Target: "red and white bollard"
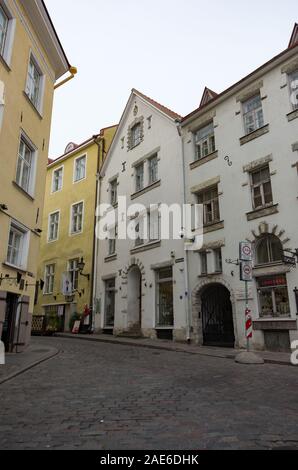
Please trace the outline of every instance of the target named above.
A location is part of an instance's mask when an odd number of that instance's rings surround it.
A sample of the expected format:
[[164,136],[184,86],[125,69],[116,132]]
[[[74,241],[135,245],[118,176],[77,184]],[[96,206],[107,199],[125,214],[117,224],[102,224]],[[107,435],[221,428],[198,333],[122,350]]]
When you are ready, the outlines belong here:
[[246,336],[248,340],[251,339],[252,339],[253,333],[253,328],[252,319],[251,310],[247,308],[246,311]]

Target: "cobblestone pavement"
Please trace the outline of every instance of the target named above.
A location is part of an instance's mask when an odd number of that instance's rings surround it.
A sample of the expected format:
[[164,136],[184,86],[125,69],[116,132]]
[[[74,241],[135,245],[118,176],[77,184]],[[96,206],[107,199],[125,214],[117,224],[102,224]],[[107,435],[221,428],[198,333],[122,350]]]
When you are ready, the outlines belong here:
[[34,340],[35,344],[57,347],[62,351],[58,356],[0,386],[1,399],[0,418],[0,449],[95,449],[99,450],[164,449],[298,449],[298,368],[293,367],[269,365],[248,367],[237,365],[232,360],[195,356],[175,352],[150,350],[125,346],[52,338]]

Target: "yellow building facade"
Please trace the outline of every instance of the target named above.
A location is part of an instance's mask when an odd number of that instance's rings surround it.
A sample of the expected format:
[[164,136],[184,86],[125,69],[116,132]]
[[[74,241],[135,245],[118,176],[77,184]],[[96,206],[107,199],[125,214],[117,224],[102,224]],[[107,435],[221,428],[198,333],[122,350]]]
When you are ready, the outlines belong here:
[[43,1],[39,0],[0,0],[0,174],[0,339],[5,345],[6,350],[21,352],[29,343],[37,277],[37,269],[44,199],[44,193],[54,90],[58,80],[66,73],[72,70],[63,49]]
[[44,316],[48,331],[68,331],[71,327],[71,323],[75,313],[79,316],[86,313],[85,324],[86,330],[91,329],[94,318],[91,311],[95,312],[93,294],[94,278],[95,216],[98,196],[97,191],[97,180],[100,168],[116,131],[117,125],[104,129],[98,134],[79,145],[71,143],[66,147],[65,154],[48,165],[47,171],[45,200],[38,274],[43,289],[39,293],[33,314],[39,317]]

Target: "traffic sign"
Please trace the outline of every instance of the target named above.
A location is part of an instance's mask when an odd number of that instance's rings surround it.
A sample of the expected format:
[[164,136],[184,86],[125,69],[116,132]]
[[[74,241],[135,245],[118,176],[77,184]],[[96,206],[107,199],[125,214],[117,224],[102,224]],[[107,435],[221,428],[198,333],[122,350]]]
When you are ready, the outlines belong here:
[[252,257],[253,253],[252,244],[251,242],[241,242],[240,245],[240,260],[243,261],[252,261]]
[[253,280],[253,272],[252,263],[248,261],[246,262],[241,262],[240,265],[240,277],[241,281],[250,282]]
[[296,267],[296,259],[293,257],[285,256],[284,254],[283,259],[284,264]]

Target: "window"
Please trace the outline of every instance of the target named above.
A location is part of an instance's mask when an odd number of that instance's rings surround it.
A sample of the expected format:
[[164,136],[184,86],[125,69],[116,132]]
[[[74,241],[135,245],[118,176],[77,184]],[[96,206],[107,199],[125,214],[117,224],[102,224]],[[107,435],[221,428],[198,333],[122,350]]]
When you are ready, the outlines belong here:
[[8,31],[9,18],[8,17],[1,6],[0,4],[0,55],[3,57],[5,48],[7,35]]
[[262,103],[260,94],[257,95],[244,102],[243,103],[243,112],[245,131],[246,134],[249,134],[260,128],[264,126],[264,119],[263,114]]
[[131,148],[133,148],[140,144],[141,143],[142,135],[142,130],[141,123],[138,123],[132,127],[131,130]]
[[289,317],[290,313],[289,297],[288,293],[287,280],[285,275],[262,278],[258,279],[258,292],[260,311],[260,317],[280,317],[284,316]]
[[115,279],[112,279],[105,281],[105,327],[114,327],[115,313],[115,298],[116,290],[115,288],[116,284]]
[[222,254],[222,252],[221,248],[219,248],[214,250],[214,254],[215,268],[215,272],[218,273],[222,273],[223,269]]
[[149,236],[149,240],[150,242],[159,241],[160,239],[160,223],[159,212],[157,208],[155,210],[151,210],[148,214],[148,223],[149,227],[148,228]]
[[138,218],[135,227],[136,237],[135,242],[135,246],[138,247],[143,245],[144,243],[144,219],[140,218]]
[[49,221],[48,236],[48,240],[49,242],[56,241],[58,240],[59,226],[60,214],[59,212],[55,212],[55,213],[49,215]]
[[298,70],[295,71],[289,75],[290,91],[291,102],[294,110],[298,109]]
[[42,74],[37,64],[32,55],[31,55],[29,63],[28,73],[27,80],[26,89],[26,93],[28,97],[34,106],[38,109],[40,105],[41,94],[42,80]]
[[75,182],[81,181],[82,180],[86,178],[86,156],[84,156],[77,158],[75,161],[74,181]]
[[73,259],[68,262],[68,270],[72,287],[73,291],[77,291],[78,289],[78,284],[79,272],[78,267],[79,259]]
[[71,217],[71,233],[73,234],[77,234],[82,232],[83,228],[83,218],[84,204],[85,203],[81,202],[72,206]]
[[281,242],[279,238],[274,235],[266,235],[261,238],[257,243],[256,248],[256,261],[258,265],[273,263],[277,262],[281,262],[283,258],[283,247]]
[[269,166],[263,168],[251,173],[251,186],[253,205],[253,209],[258,209],[264,207],[273,203],[273,199],[271,182],[270,171]]
[[117,204],[118,200],[118,190],[117,192],[118,186],[118,180],[116,179],[110,183],[110,201],[113,206]]
[[207,252],[201,252],[200,255],[200,261],[201,275],[203,276],[208,274],[208,267],[207,256]]
[[61,190],[62,190],[63,182],[63,167],[61,167],[53,172],[52,193],[57,192]]
[[151,157],[148,162],[149,172],[149,185],[153,184],[158,181],[158,156],[156,155],[152,157]]
[[203,205],[204,219],[204,225],[206,225],[218,222],[220,219],[219,203],[218,194],[218,188],[216,187],[203,192],[198,195],[198,203]]
[[109,243],[109,256],[113,256],[116,252],[116,241],[118,234],[118,228],[117,226],[110,232]]
[[136,180],[136,192],[141,191],[143,188],[144,190],[144,163],[143,163],[139,165],[138,165],[135,170]]
[[26,261],[26,239],[27,233],[19,228],[18,226],[12,223],[10,228],[7,257],[7,262],[12,265],[20,268],[24,268]]
[[196,159],[199,160],[212,153],[216,150],[215,146],[215,142],[214,127],[213,123],[210,124],[202,128],[196,132],[195,137],[196,155]]
[[35,152],[31,145],[27,141],[24,136],[22,136],[20,142],[18,157],[17,171],[16,178],[16,182],[23,190],[29,194],[33,193],[34,164],[35,156]]
[[55,265],[53,264],[49,265],[48,264],[45,268],[45,279],[44,294],[53,294],[54,288],[55,269]]
[[162,269],[157,272],[157,320],[158,326],[163,327],[172,327],[174,323],[174,318],[173,295],[173,271],[172,267]]

